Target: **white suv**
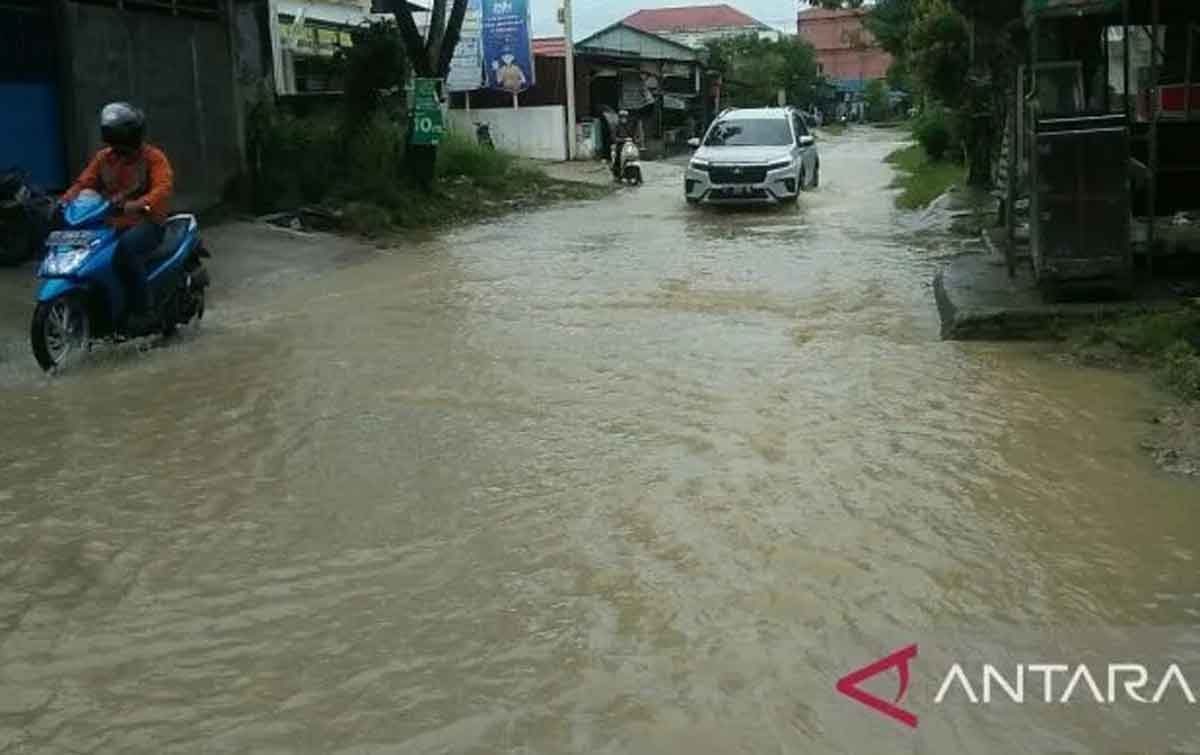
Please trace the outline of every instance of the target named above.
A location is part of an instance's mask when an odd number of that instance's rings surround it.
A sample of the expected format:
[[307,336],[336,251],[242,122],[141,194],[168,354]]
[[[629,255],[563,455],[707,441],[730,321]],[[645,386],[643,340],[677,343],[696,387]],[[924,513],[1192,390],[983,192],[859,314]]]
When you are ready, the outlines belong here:
[[802,190],[818,187],[820,178],[820,160],[815,141],[802,114],[790,108],[733,109],[722,113],[709,129],[703,140],[693,139],[689,144],[696,150],[685,173],[685,198],[691,204],[775,204],[787,201],[797,201]]

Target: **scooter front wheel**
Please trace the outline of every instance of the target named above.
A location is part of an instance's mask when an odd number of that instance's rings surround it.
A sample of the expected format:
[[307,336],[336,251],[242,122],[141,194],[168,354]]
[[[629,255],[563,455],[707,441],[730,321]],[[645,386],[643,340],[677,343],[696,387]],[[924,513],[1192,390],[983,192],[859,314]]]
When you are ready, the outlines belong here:
[[90,321],[85,303],[76,296],[68,295],[37,304],[31,324],[31,344],[35,358],[43,369],[48,372],[63,369],[86,352],[90,339]]

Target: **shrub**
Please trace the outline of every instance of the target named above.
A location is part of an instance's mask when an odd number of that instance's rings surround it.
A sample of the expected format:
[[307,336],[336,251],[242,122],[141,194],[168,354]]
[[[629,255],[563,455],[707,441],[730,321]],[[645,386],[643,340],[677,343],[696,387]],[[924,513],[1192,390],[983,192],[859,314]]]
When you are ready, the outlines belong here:
[[882,79],[868,81],[864,95],[867,119],[871,121],[878,122],[886,120],[889,115],[889,94],[887,85]]
[[337,176],[331,176],[330,168],[340,164],[341,138],[336,120],[324,118],[297,118],[279,113],[270,107],[263,107],[255,114],[250,138],[255,177],[255,206],[259,211],[268,211],[304,202],[317,202],[326,195]]
[[344,70],[343,123],[346,133],[354,133],[373,120],[373,116],[385,105],[387,91],[403,91],[408,75],[408,65],[403,41],[395,23],[391,21],[379,21],[360,26],[353,31],[353,46],[340,50],[335,60]]
[[926,109],[918,118],[914,126],[914,135],[928,157],[934,161],[940,161],[944,159],[953,142],[953,135],[949,115],[945,109],[939,106],[935,106]]
[[1186,342],[1178,341],[1165,353],[1163,371],[1165,379],[1168,385],[1179,394],[1186,398],[1194,400],[1200,400],[1200,354]]
[[362,201],[364,202],[349,202],[344,208],[346,227],[352,231],[368,237],[377,237],[385,234],[390,230],[392,217],[388,210],[372,202]]
[[504,176],[509,172],[515,161],[511,155],[499,150],[491,150],[480,147],[477,142],[459,133],[451,132],[443,138],[438,151],[438,174],[442,176],[463,176],[475,179]]
[[376,116],[367,124],[359,127],[348,139],[345,150],[344,178],[340,193],[349,194],[348,199],[376,202],[385,206],[393,206],[406,178],[404,168],[405,134],[403,128],[382,116]]

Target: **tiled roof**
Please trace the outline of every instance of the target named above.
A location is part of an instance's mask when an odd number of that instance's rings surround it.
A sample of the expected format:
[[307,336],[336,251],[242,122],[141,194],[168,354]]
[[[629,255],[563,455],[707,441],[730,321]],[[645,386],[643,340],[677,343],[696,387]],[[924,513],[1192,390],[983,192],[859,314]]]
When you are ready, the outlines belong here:
[[561,58],[565,57],[566,49],[565,37],[549,37],[547,38],[537,38],[533,39],[533,51],[536,56]]
[[867,9],[863,8],[843,9],[834,10],[821,8],[811,8],[800,11],[798,15],[801,22],[832,19],[866,15]]
[[660,33],[676,31],[691,31],[728,28],[767,28],[766,25],[741,11],[726,4],[717,5],[676,7],[640,10],[623,19],[622,23],[633,28],[650,33]]

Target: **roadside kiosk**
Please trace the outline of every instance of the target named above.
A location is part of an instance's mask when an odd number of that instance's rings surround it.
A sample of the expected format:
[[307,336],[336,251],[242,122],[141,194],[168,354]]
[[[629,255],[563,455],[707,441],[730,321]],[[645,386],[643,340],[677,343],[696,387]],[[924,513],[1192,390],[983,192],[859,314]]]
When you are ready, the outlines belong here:
[[1031,59],[1019,76],[1016,104],[1018,150],[1024,169],[1009,172],[1027,176],[1030,201],[1030,233],[1034,272],[1047,298],[1057,298],[1063,287],[1100,285],[1127,295],[1134,285],[1134,252],[1145,253],[1147,270],[1153,272],[1156,232],[1161,226],[1160,216],[1200,206],[1196,188],[1200,180],[1200,87],[1194,85],[1200,36],[1200,3],[1195,0],[1026,0],[1024,10]]

